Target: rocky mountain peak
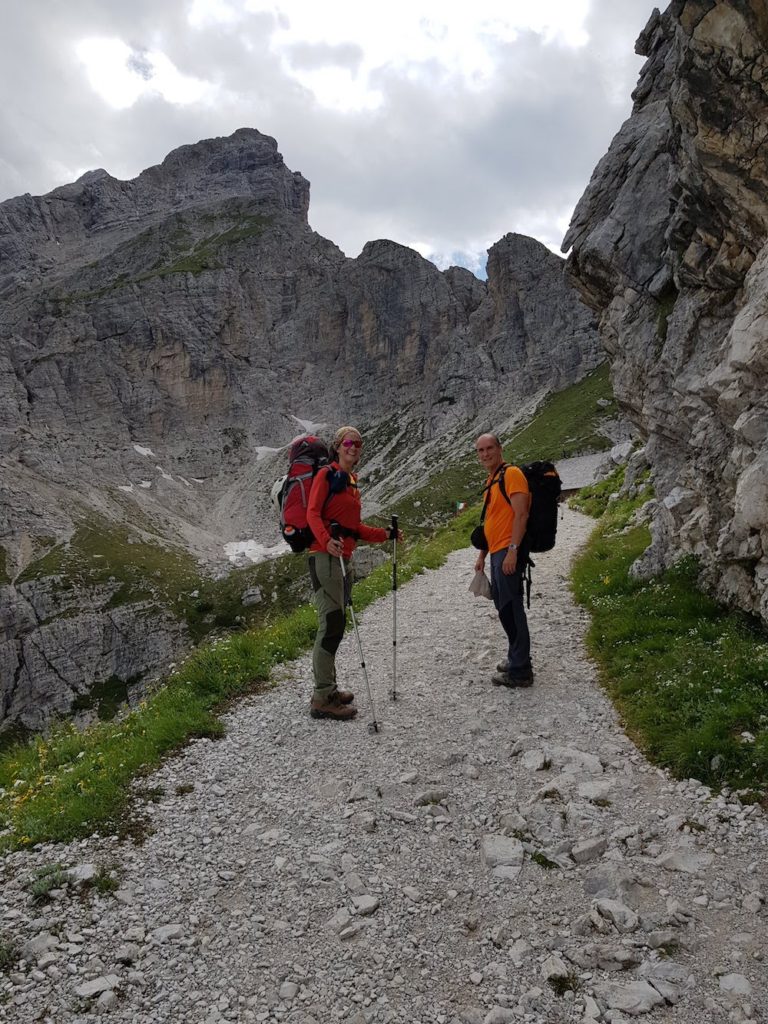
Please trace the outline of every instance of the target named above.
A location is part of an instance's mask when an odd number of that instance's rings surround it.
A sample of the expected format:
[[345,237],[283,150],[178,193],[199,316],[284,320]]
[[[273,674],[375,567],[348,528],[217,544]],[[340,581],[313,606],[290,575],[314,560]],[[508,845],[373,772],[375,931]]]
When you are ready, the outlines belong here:
[[244,127],[228,137],[209,139],[173,150],[160,164],[146,170],[130,181],[120,181],[103,170],[85,172],[76,182],[59,187],[41,197],[27,195],[0,203],[0,294],[7,293],[16,280],[27,281],[31,275],[48,275],[58,264],[68,273],[74,266],[90,263],[144,231],[168,220],[171,215],[221,205],[227,202],[247,203],[251,213],[289,215],[306,226],[309,203],[309,184],[300,173],[291,172],[285,165],[274,138]]
[[164,211],[199,200],[206,201],[248,197],[267,208],[282,210],[297,216],[306,224],[309,205],[309,182],[298,172],[291,172],[286,166],[273,138],[250,128],[241,128],[228,137],[218,137],[179,147],[167,155],[162,163],[141,173],[135,181],[137,190],[147,188],[164,202]]

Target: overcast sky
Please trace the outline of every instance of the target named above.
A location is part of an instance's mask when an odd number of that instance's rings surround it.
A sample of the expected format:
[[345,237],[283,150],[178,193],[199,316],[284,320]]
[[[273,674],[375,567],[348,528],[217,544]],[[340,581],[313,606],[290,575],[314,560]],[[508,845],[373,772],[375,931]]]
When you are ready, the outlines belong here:
[[393,0],[375,5],[353,0],[2,0],[2,36],[0,40],[0,200],[24,193],[41,194],[99,166],[119,178],[132,178],[176,147],[248,126],[274,136],[288,166],[311,180],[310,224],[354,257],[367,240],[386,237],[414,247],[443,266],[456,261],[480,270],[487,247],[510,230],[530,234],[558,248],[573,208],[612,137],[630,111],[630,96],[642,63],[633,46],[655,5],[642,0]]

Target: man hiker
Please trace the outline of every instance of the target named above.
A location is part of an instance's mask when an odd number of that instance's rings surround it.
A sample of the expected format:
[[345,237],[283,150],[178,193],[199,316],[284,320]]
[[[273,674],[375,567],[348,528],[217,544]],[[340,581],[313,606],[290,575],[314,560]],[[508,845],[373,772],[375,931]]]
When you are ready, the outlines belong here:
[[[485,493],[487,500],[483,524],[488,551],[480,551],[475,564],[475,571],[484,572],[486,555],[490,554],[490,574],[493,600],[508,641],[507,658],[497,666],[497,672],[492,677],[493,684],[511,687],[528,687],[534,682],[530,654],[530,639],[524,604],[524,584],[523,577],[527,556],[524,540],[530,505],[530,492],[525,476],[519,468],[504,464],[501,442],[496,435],[488,433],[477,438],[475,446],[479,461],[488,472]],[[500,485],[503,478],[504,493]]]

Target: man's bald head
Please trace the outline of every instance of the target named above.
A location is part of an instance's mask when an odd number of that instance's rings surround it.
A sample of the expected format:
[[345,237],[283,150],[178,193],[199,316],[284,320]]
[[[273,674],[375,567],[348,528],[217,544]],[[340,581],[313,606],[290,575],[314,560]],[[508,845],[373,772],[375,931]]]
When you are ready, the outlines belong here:
[[500,440],[497,435],[490,433],[486,433],[479,436],[475,443],[475,448],[480,462],[489,473],[493,473],[503,462],[503,453]]

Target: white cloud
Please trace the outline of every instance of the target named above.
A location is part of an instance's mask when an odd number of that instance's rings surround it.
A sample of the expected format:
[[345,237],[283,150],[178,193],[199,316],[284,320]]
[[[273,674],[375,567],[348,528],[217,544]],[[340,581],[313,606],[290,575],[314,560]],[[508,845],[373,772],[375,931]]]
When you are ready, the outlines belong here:
[[212,24],[235,24],[239,19],[239,13],[236,7],[225,0],[193,0],[188,15],[188,23],[197,30]]
[[[275,15],[275,28],[271,36],[271,47],[281,57],[285,71],[309,90],[320,104],[342,110],[374,109],[383,102],[382,93],[375,87],[376,76],[384,69],[397,72],[407,79],[461,80],[465,87],[477,92],[489,86],[500,62],[500,46],[516,41],[524,31],[538,34],[546,44],[574,48],[583,47],[589,40],[584,24],[589,10],[588,0],[540,0],[536,5],[524,0],[486,0],[481,4],[468,4],[463,0],[445,0],[439,5],[426,6],[409,0],[392,0],[386,5],[361,4],[355,0],[337,0],[332,4],[320,4],[313,0],[282,0],[277,4],[262,0],[246,0],[244,10]],[[297,68],[290,56],[296,44],[335,45],[353,42],[362,52],[360,67],[353,72],[330,67],[311,69]],[[221,19],[229,21],[236,16],[231,4],[222,5]],[[209,19],[216,16],[209,0],[204,0]]]
[[183,105],[199,103],[211,92],[212,87],[202,80],[180,73],[164,53],[156,51],[136,51],[118,38],[86,38],[76,45],[77,56],[85,67],[90,84],[106,103],[117,110],[125,109],[134,105],[145,94],[157,94],[169,103]]

